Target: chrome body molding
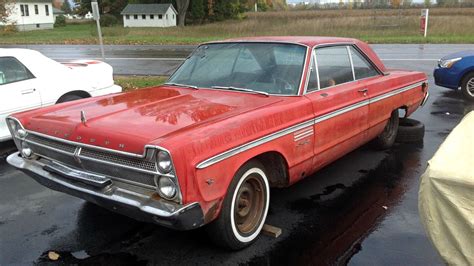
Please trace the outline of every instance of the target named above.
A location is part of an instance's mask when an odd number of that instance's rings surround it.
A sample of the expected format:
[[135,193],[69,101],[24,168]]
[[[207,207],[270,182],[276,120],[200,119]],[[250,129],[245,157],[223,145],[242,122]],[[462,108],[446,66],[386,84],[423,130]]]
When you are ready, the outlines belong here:
[[272,140],[276,139],[294,132],[305,128],[314,124],[314,119],[309,120],[287,128],[255,140],[240,146],[234,148],[222,153],[212,157],[198,164],[195,168],[201,169],[205,168],[223,160],[263,144]]
[[[428,81],[421,81],[375,97],[372,99],[368,99],[342,108],[333,112],[319,116],[295,125],[265,136],[216,155],[197,164],[196,169],[203,169],[228,158],[278,138],[301,130],[305,128],[309,125],[314,125],[334,117],[373,103],[396,95],[418,87],[427,82]],[[294,137],[295,141],[303,139],[295,136]],[[298,137],[307,136],[298,134]],[[310,135],[314,134],[313,130]]]

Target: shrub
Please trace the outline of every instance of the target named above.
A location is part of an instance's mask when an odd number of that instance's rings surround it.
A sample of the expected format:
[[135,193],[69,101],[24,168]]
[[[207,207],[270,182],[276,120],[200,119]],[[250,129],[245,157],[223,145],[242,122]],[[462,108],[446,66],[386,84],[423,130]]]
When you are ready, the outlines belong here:
[[16,24],[10,24],[12,25],[7,25],[0,27],[1,32],[8,34],[9,33],[13,33],[18,32],[18,28],[17,28]]
[[64,15],[58,15],[56,18],[54,25],[54,27],[65,27],[66,25],[66,19]]
[[118,24],[118,19],[114,16],[110,14],[105,14],[100,17],[100,22],[101,26],[105,27],[109,27]]

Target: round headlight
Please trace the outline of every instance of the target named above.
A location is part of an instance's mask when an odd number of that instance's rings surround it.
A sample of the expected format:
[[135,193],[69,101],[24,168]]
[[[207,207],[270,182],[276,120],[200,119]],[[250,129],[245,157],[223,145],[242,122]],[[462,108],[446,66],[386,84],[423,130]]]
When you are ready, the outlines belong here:
[[162,173],[166,174],[170,172],[172,168],[171,158],[168,152],[164,151],[159,151],[157,157],[158,170]]
[[161,176],[163,177],[159,177],[158,183],[160,194],[164,197],[168,199],[172,199],[176,195],[177,191],[176,185],[169,177]]
[[22,142],[21,149],[21,153],[23,157],[27,158],[31,157],[33,153],[31,149],[27,143],[26,142]]

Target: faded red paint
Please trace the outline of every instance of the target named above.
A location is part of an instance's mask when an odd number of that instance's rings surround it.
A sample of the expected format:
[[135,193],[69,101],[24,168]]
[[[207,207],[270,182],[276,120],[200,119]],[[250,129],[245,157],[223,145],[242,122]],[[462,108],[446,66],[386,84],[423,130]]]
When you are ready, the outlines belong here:
[[[197,169],[196,165],[204,160],[233,148],[292,126],[338,110],[349,105],[376,97],[415,83],[426,81],[426,75],[420,72],[388,71],[368,45],[355,39],[320,37],[257,37],[225,41],[293,42],[308,46],[308,60],[311,51],[315,46],[336,43],[350,43],[358,46],[385,75],[375,77],[340,85],[329,90],[317,91],[303,95],[309,61],[305,66],[303,81],[298,96],[290,97],[257,95],[239,92],[202,89],[198,90],[163,86],[139,90],[132,92],[87,99],[21,113],[15,115],[27,129],[69,140],[134,153],[143,154],[145,145],[158,145],[167,149],[171,152],[183,196],[184,203],[199,202],[206,216],[208,210],[220,204],[235,173],[247,160],[266,152],[277,152],[285,158],[289,176],[288,185],[296,182],[370,140],[381,133],[392,111],[398,108],[406,108],[410,114],[417,109],[426,93],[421,86],[333,117],[311,126],[315,133],[296,142],[293,132],[236,155],[203,169]],[[88,120],[85,125],[81,123],[80,111],[85,111]],[[214,209],[205,218],[209,221],[220,213]],[[362,88],[368,88],[367,96],[357,91]],[[210,178],[216,180],[211,186],[205,181]]]

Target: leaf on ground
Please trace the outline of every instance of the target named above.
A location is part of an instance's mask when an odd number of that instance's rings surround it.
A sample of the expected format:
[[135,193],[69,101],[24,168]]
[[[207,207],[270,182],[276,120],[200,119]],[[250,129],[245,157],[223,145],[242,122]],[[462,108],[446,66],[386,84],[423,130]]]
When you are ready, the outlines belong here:
[[59,259],[60,255],[57,253],[53,251],[49,251],[48,254],[48,258],[53,261],[55,261]]

